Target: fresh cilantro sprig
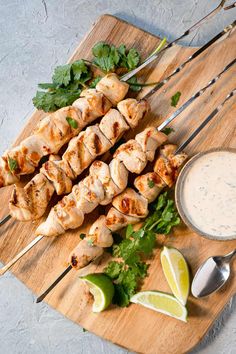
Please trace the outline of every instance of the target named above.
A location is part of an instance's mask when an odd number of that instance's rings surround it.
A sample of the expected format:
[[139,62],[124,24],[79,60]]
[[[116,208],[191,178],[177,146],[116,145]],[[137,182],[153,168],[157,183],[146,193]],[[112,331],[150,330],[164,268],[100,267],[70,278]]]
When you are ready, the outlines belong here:
[[179,101],[181,95],[181,91],[180,93],[179,91],[175,93],[171,98],[171,106],[176,107]]
[[79,60],[72,63],[56,67],[53,74],[52,79],[52,83],[41,83],[37,86],[42,90],[38,90],[35,97],[33,99],[33,103],[36,108],[40,109],[46,111],[44,112],[54,111],[65,106],[71,105],[80,95],[82,88],[85,86],[86,82],[90,80],[92,76],[90,69],[83,60]]
[[114,72],[118,68],[124,68],[128,70],[128,71],[132,70],[137,67],[140,61],[140,55],[138,51],[134,48],[127,50],[125,45],[121,44],[117,49],[114,45],[110,45],[104,42],[99,42],[92,48],[92,52],[94,56],[93,63],[106,73],[110,72]]
[[143,260],[144,256],[147,257],[151,255],[156,243],[156,234],[167,234],[171,232],[172,227],[180,223],[180,219],[176,210],[173,200],[169,198],[167,192],[165,192],[159,196],[156,202],[151,205],[151,212],[149,217],[145,221],[141,228],[137,231],[134,230],[132,225],[128,225],[126,229],[126,238],[119,243],[113,246],[113,256],[119,259],[117,260],[110,261],[104,271],[113,281],[115,288],[115,294],[113,300],[113,302],[119,306],[124,307],[128,305],[130,298],[137,290],[142,279],[147,276],[148,264]]

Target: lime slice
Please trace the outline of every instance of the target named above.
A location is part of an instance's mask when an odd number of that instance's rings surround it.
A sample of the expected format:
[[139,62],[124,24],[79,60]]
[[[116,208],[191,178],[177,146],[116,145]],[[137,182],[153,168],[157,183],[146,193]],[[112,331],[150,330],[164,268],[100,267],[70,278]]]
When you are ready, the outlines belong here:
[[189,275],[189,270],[186,261],[181,253],[177,249],[164,247],[161,253],[161,262],[164,273],[168,283],[173,293],[180,302],[184,305],[186,304],[189,293],[190,284]]
[[165,293],[157,291],[144,291],[136,294],[130,299],[131,302],[143,305],[144,306],[155,311],[162,313],[175,318],[182,321],[187,322],[187,311],[185,307],[172,295]]
[[94,301],[93,306],[92,308],[93,312],[100,312],[104,310],[111,304],[114,293],[114,287],[112,281],[105,274],[97,273],[95,274],[90,274],[80,278],[84,281],[85,281],[89,288],[90,293],[94,296]]

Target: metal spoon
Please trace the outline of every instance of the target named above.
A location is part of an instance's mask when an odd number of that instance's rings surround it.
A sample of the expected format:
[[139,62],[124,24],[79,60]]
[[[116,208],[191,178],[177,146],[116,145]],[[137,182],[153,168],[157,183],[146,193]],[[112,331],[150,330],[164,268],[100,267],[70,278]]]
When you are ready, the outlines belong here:
[[232,258],[236,255],[236,249],[224,256],[216,256],[208,258],[202,265],[198,270],[194,277],[191,289],[193,296],[198,298],[210,295],[212,293],[220,289],[225,283],[228,279],[230,275],[230,262]]

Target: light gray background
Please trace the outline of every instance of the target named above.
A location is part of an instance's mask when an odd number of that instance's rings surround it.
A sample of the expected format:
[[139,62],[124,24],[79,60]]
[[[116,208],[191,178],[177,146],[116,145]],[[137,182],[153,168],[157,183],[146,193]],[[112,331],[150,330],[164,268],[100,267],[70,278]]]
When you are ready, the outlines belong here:
[[[173,39],[217,5],[220,1],[212,0],[151,0],[147,1],[123,0],[116,1],[108,0],[64,0],[0,0],[0,154],[4,151],[16,137],[26,122],[33,109],[32,100],[38,82],[47,82],[50,78],[54,67],[65,62],[99,15],[109,13],[131,22],[159,36],[166,35],[169,40]],[[9,273],[0,279],[0,354],[37,353],[87,353],[102,353],[111,354],[126,353],[128,352],[107,342],[88,332],[83,332],[81,328],[63,317],[45,304],[36,305],[34,295]],[[236,298],[230,302],[223,314],[203,341],[193,352],[204,354],[219,353],[226,354],[235,353],[236,343]],[[193,45],[201,45],[224,27],[235,19],[236,9],[227,12],[223,11],[194,35],[182,43]]]

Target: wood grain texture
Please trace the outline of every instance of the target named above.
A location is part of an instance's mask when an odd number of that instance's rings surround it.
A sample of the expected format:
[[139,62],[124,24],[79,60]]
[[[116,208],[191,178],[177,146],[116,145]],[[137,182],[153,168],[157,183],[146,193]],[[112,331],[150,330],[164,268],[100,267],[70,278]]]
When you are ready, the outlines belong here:
[[[190,320],[186,324],[135,305],[122,309],[113,307],[101,314],[92,314],[91,309],[92,299],[85,287],[79,280],[77,272],[73,271],[55,289],[46,299],[50,305],[72,320],[100,336],[136,352],[165,354],[184,353],[190,350],[199,342],[236,290],[236,283],[231,281],[219,292],[207,299],[197,300],[190,296],[188,307]],[[150,99],[151,112],[146,119],[136,130],[129,133],[125,138],[129,139],[148,125],[156,126],[175,110],[170,105],[170,98],[177,90],[182,93],[179,105],[183,103],[194,93],[218,73],[228,63],[236,56],[236,33],[215,45],[188,66]],[[69,253],[80,240],[79,236],[81,232],[86,232],[99,213],[99,209],[86,218],[85,225],[79,229],[56,238],[49,238],[42,241],[12,268],[13,273],[30,289],[36,294],[41,293],[64,268]],[[159,237],[159,246],[154,255],[149,268],[149,275],[142,286],[142,290],[149,289],[170,291],[162,273],[159,257],[162,244],[177,247],[184,255],[189,262],[193,274],[201,262],[211,255],[226,253],[236,246],[236,241],[221,242],[203,239],[182,225],[174,234],[167,237]],[[158,45],[159,39],[152,35],[106,14],[100,18],[70,59],[90,58],[92,45],[101,39],[117,45],[121,43],[138,48],[144,58]],[[236,85],[235,77],[236,71],[235,66],[200,98],[178,117],[172,125],[176,131],[171,137],[172,142],[181,143],[190,133],[224,98]],[[233,98],[188,148],[186,152],[191,155],[209,148],[222,146],[229,147],[236,147],[236,104]],[[9,260],[34,238],[34,231],[40,221],[33,223],[20,223],[12,220],[0,229],[0,259],[3,263]],[[165,53],[162,57],[139,74],[143,81],[157,81],[167,76],[175,67],[186,59],[195,49],[176,46]],[[30,134],[37,121],[42,117],[42,113],[35,112],[17,140],[18,142]],[[8,203],[11,187],[0,190],[1,200],[0,218],[8,213]],[[107,255],[100,264],[91,266],[90,271],[101,271],[107,259]],[[236,264],[234,263],[233,276],[235,276]],[[143,96],[148,88],[139,95]]]

